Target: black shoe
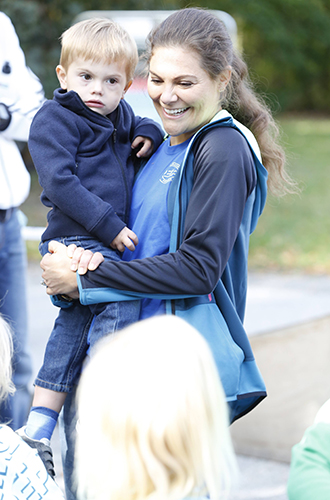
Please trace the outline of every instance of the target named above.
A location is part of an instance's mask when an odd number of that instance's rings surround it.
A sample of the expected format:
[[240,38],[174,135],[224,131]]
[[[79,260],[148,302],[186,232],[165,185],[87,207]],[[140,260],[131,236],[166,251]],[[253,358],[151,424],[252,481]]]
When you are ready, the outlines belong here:
[[50,441],[46,438],[42,438],[41,440],[36,440],[31,438],[27,436],[26,432],[26,426],[24,426],[16,431],[16,432],[31,448],[36,449],[48,473],[53,480],[55,477],[55,470],[54,466],[53,453],[50,445]]

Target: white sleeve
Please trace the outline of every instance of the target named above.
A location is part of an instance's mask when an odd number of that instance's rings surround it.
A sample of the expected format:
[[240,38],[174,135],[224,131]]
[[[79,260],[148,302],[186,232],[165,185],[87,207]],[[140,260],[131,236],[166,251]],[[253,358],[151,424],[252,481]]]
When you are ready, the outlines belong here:
[[39,80],[34,74],[26,65],[24,54],[20,46],[18,37],[10,20],[4,13],[0,12],[0,102],[7,105],[12,116],[11,121],[7,129],[0,134],[7,139],[27,141],[31,122],[34,115],[44,101],[44,95],[42,86]]

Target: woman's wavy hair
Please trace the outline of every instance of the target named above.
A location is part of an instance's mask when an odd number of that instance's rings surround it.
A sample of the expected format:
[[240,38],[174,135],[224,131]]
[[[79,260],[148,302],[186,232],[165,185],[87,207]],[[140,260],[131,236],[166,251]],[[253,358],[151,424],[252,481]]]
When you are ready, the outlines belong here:
[[9,395],[14,393],[15,389],[11,379],[12,373],[12,359],[13,347],[11,330],[8,323],[4,319],[0,314],[0,403]]
[[186,8],[173,13],[149,34],[147,41],[146,59],[149,63],[155,50],[160,47],[178,47],[192,51],[199,55],[201,66],[209,75],[213,79],[217,78],[222,71],[228,68],[232,70],[231,79],[224,92],[220,93],[221,106],[226,109],[239,121],[249,128],[257,139],[261,152],[263,164],[268,169],[270,191],[277,195],[295,191],[295,184],[285,170],[285,153],[279,142],[279,129],[269,109],[262,99],[254,92],[246,64],[242,58],[235,50],[224,23],[207,10],[196,8]]
[[102,341],[83,373],[78,392],[78,424],[75,473],[79,497],[89,500],[181,500],[186,497],[209,495],[212,500],[219,500],[224,490],[228,489],[235,472],[236,464],[228,428],[228,410],[220,380],[212,354],[206,342],[194,328],[176,316],[159,316],[135,324],[123,331]]

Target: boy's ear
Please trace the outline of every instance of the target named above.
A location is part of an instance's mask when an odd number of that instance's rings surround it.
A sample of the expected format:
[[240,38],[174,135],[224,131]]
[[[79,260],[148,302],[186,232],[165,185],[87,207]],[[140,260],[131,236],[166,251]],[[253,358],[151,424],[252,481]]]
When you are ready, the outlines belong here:
[[130,80],[126,85],[123,91],[122,98],[123,99],[125,94],[132,84],[133,82],[133,80]]
[[56,72],[61,88],[65,90],[67,89],[66,75],[66,71],[63,66],[59,65],[56,68]]

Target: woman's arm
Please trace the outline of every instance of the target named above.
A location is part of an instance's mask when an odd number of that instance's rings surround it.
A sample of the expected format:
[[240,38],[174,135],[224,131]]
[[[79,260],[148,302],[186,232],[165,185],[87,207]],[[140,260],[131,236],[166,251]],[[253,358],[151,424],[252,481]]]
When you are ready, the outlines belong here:
[[226,265],[237,237],[247,199],[255,186],[256,180],[255,169],[252,156],[245,139],[236,131],[232,129],[216,129],[209,132],[201,141],[196,151],[194,167],[195,179],[186,214],[183,242],[176,252],[149,258],[127,262],[105,262],[93,273],[88,272],[81,280],[81,284],[84,289],[110,287],[115,289],[148,294],[168,294],[203,295],[212,291],[221,276]]
[[[237,131],[230,129],[216,129],[209,132],[201,141],[196,152],[194,165],[195,179],[186,215],[185,226],[182,244],[176,252],[150,258],[128,262],[105,262],[97,269],[81,277],[81,284],[84,289],[110,287],[115,289],[147,294],[156,294],[203,295],[212,291],[223,272],[235,242],[242,219],[246,201],[255,186],[256,180],[253,159],[246,141]],[[48,268],[45,277],[47,283],[54,280],[48,293],[69,293],[61,284],[61,280],[66,281],[67,277],[55,277],[56,272],[53,268],[62,265],[61,261],[55,266],[47,262]],[[50,266],[53,270],[50,277]],[[71,276],[71,286],[73,281]]]

